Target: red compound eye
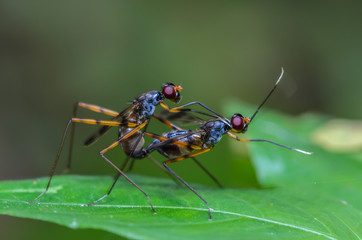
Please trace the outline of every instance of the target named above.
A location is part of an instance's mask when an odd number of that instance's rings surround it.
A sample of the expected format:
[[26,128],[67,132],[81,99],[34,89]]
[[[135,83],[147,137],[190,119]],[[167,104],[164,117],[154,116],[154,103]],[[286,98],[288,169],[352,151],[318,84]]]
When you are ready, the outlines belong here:
[[163,88],[163,93],[166,98],[170,99],[174,99],[176,96],[176,91],[173,87],[169,86],[167,86]]
[[237,130],[241,130],[243,128],[244,124],[243,120],[242,118],[238,116],[234,116],[231,121],[232,127]]

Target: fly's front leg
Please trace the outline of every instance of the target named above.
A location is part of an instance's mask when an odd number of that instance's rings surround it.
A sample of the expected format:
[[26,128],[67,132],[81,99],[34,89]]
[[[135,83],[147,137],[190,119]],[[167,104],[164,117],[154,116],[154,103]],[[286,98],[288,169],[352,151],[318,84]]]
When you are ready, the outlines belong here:
[[[197,113],[211,117],[216,118],[218,118],[219,117],[224,119],[224,117],[219,114],[215,111],[208,107],[202,103],[197,101],[195,101],[177,107],[171,108],[170,108],[163,102],[160,103],[161,106],[166,110],[170,112],[177,112],[188,111]],[[199,105],[205,109],[214,114],[210,114],[205,112],[198,111],[193,109],[185,108],[186,107],[194,104],[198,104]]]
[[171,122],[155,114],[152,115],[152,116],[164,124],[168,127],[175,130],[184,130]]

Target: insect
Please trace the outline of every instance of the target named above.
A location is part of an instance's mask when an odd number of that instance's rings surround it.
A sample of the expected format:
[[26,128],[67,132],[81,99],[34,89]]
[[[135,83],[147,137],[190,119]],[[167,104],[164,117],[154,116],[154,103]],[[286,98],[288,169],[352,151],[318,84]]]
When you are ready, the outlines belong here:
[[212,219],[211,210],[207,201],[192,187],[177,174],[168,166],[169,164],[181,161],[189,158],[193,158],[198,155],[208,152],[219,142],[224,134],[240,142],[266,142],[291,150],[297,151],[306,154],[310,154],[312,153],[298,149],[289,147],[264,139],[241,139],[232,133],[245,133],[255,116],[273,92],[282,78],[284,72],[283,68],[280,76],[272,89],[251,117],[245,117],[239,113],[235,113],[230,120],[211,110],[215,115],[216,113],[215,119],[204,121],[200,128],[196,130],[187,130],[179,129],[164,133],[161,137],[154,134],[144,133],[156,139],[147,147],[146,151],[149,153],[156,150],[169,159],[163,162],[163,166],[203,201],[207,206],[210,220]]
[[[101,157],[116,170],[121,175],[142,192],[147,198],[153,211],[154,211],[152,204],[148,195],[122,171],[103,155],[108,151],[121,144],[124,151],[129,155],[135,157],[142,157],[144,153],[142,150],[143,140],[140,136],[140,130],[144,128],[145,131],[152,116],[153,118],[159,119],[154,113],[156,106],[160,105],[167,110],[172,111],[164,102],[164,99],[168,99],[174,102],[179,102],[181,98],[180,93],[182,88],[171,83],[165,83],[162,87],[162,91],[150,91],[142,94],[132,102],[132,104],[120,113],[115,111],[98,106],[81,102],[76,103],[73,112],[73,116],[68,122],[64,131],[60,146],[53,165],[46,188],[42,193],[33,200],[27,203],[33,203],[46,193],[48,190],[62,151],[65,139],[69,128],[72,123],[80,123],[99,125],[103,125],[103,127],[101,128],[84,143],[87,146],[91,144],[108,131],[112,126],[119,126],[119,139],[100,152]],[[113,117],[110,121],[76,118],[78,106],[86,109]],[[73,143],[75,129],[75,125],[73,124],[71,128],[71,135],[67,169],[70,168]],[[169,121],[160,121],[167,125]],[[133,149],[129,147],[133,144],[134,145]]]
[[[131,105],[121,112],[118,112],[95,105],[82,102],[77,102],[74,107],[73,112],[73,116],[68,122],[64,131],[60,146],[53,165],[49,175],[49,179],[45,190],[33,200],[27,203],[32,203],[36,201],[45,194],[48,190],[61,154],[68,131],[71,125],[70,147],[67,166],[66,170],[70,169],[75,127],[74,123],[82,123],[96,125],[104,125],[99,130],[85,141],[84,145],[88,146],[95,142],[113,126],[119,127],[119,136],[117,140],[100,152],[102,158],[117,171],[116,180],[107,194],[99,199],[87,205],[91,205],[97,203],[109,194],[117,180],[121,175],[146,196],[153,212],[155,211],[148,194],[144,191],[125,174],[123,170],[129,158],[142,158],[149,157],[143,148],[144,142],[143,135],[152,117],[160,121],[171,128],[176,128],[171,122],[161,118],[154,113],[156,106],[160,105],[166,110],[172,112],[185,111],[189,111],[203,114],[208,116],[209,114],[190,109],[184,107],[194,104],[202,104],[198,102],[193,102],[173,108],[169,108],[164,102],[164,99],[168,99],[174,102],[179,102],[181,98],[180,93],[182,88],[171,83],[165,83],[162,87],[162,91],[150,91],[142,94],[134,100]],[[103,154],[120,145],[128,157],[121,169],[104,156]],[[78,106],[95,112],[100,113],[113,117],[110,121],[91,119],[76,118]],[[166,170],[159,163],[151,159],[156,164],[164,170]]]

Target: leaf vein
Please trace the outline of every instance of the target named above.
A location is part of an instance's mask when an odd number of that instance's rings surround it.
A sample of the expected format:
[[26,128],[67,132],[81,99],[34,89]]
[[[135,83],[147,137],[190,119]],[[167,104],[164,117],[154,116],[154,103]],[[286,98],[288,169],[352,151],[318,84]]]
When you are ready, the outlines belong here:
[[[314,234],[325,237],[332,240],[338,240],[335,238],[325,233],[316,231],[308,228],[294,225],[265,218],[243,214],[232,212],[211,209],[212,212],[230,215],[247,218],[256,220],[269,223],[278,225],[295,229]],[[149,205],[95,205],[92,207],[109,208],[149,208]],[[154,206],[155,208],[170,209],[179,209],[199,211],[207,212],[209,209],[199,208],[190,207],[172,206]],[[38,203],[44,205],[52,205],[57,206],[55,205],[73,206],[84,207],[84,204],[74,203]],[[21,201],[14,201],[4,200],[8,202],[25,203]]]

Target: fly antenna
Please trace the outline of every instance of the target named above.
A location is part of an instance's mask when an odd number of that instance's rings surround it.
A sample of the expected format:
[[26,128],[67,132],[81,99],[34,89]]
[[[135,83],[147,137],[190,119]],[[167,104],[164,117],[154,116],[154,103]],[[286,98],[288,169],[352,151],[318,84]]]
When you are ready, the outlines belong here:
[[281,69],[281,73],[279,77],[274,86],[266,97],[263,101],[259,106],[250,119],[249,123],[250,125],[250,123],[253,119],[260,109],[265,103],[274,91],[276,88],[278,84],[282,78],[284,73],[284,69],[282,67]]
[[299,149],[290,147],[277,143],[267,140],[263,139],[249,139],[249,141],[254,142],[265,142],[273,144],[280,147],[285,148],[290,150],[299,152],[304,154],[309,155],[313,154],[313,152],[309,152]]

